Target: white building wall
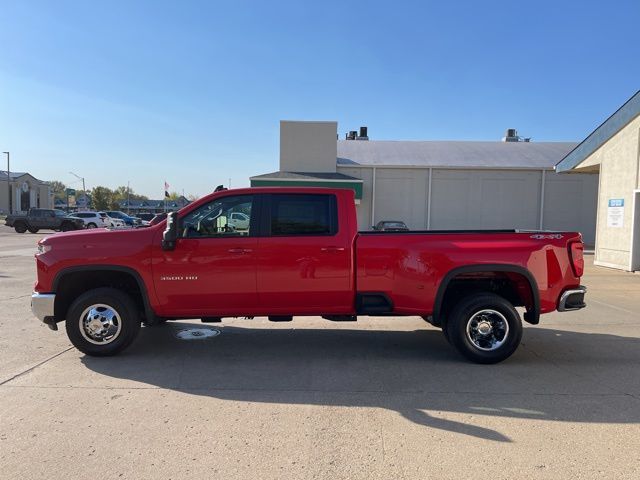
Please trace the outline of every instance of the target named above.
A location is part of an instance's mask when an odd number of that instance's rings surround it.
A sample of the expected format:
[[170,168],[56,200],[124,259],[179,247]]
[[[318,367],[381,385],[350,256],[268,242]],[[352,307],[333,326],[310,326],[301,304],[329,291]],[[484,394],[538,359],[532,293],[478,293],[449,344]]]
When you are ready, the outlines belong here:
[[[632,244],[637,243],[640,249],[640,239],[633,239],[633,213],[634,190],[640,189],[640,116],[638,116],[582,162],[573,169],[578,172],[582,169],[588,169],[599,165],[599,188],[597,204],[597,211],[596,246],[594,264],[629,270],[640,267],[632,264],[631,253]],[[624,199],[623,227],[614,227],[607,225],[608,205],[610,199]]]
[[545,196],[543,229],[552,230],[574,230],[582,233],[584,242],[592,247],[595,243],[598,179],[598,174],[590,174],[570,175],[547,172],[545,184]]
[[431,214],[431,229],[508,229],[512,228],[531,229],[538,229],[540,195],[541,171],[475,170],[433,170],[432,184],[433,188]]
[[322,172],[328,173],[336,172],[337,144],[337,122],[333,121],[324,122],[320,121],[280,121],[280,171],[299,172],[311,172],[315,173]]
[[418,169],[409,168],[405,169],[376,169],[375,212],[374,224],[381,220],[403,220],[410,229],[422,230],[427,228],[428,173],[428,169]]
[[[338,172],[363,180],[363,199],[357,207],[359,228],[364,231],[380,220],[403,220],[412,229],[539,229],[542,220],[542,228],[550,230],[573,230],[582,232],[585,243],[593,245],[595,238],[595,208],[598,180],[595,174],[573,175],[559,175],[550,170],[545,172],[544,204],[541,203],[542,193],[542,171],[537,170],[457,169],[433,168],[431,184],[432,191],[429,195],[429,168],[397,168],[375,167],[375,188],[373,167],[338,167]],[[431,211],[429,214],[429,199],[431,199]]]
[[6,181],[0,181],[0,213],[5,214],[9,213],[8,212],[8,191],[7,193],[8,186]]

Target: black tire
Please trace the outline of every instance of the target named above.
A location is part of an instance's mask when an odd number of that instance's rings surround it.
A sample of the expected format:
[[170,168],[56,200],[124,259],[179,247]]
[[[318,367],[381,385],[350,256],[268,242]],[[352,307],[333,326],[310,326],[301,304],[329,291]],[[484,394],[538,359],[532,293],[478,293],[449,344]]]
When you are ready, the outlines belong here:
[[451,339],[450,341],[448,330],[446,324],[442,327],[442,331],[443,335],[448,343],[451,343]]
[[[451,344],[464,356],[475,363],[490,364],[501,362],[513,354],[519,345],[522,337],[522,324],[518,313],[510,302],[500,296],[490,293],[477,293],[467,296],[453,308],[446,322],[446,336]],[[482,323],[491,332],[484,336],[481,332]],[[482,310],[487,310],[483,315]]]
[[[112,356],[124,350],[134,341],[140,330],[141,324],[140,317],[136,305],[131,297],[122,291],[111,288],[98,288],[86,292],[78,297],[71,305],[66,316],[66,330],[70,341],[79,351],[92,356]],[[87,315],[87,309],[95,305],[102,305],[107,306],[116,313],[119,329],[114,338],[103,343],[98,339],[93,338],[97,343],[90,342],[91,334],[81,326],[83,315]]]
[[28,231],[33,234],[38,233],[39,229],[34,227],[30,227],[29,226]]
[[88,229],[92,229],[97,228],[97,225],[95,223],[91,222],[92,223],[88,223],[86,227]]
[[157,318],[152,322],[144,322],[144,326],[147,327],[158,327],[166,325],[168,319],[164,318]]
[[23,222],[18,222],[14,224],[14,228],[17,233],[25,233],[27,230],[27,225]]
[[75,230],[75,226],[72,224],[68,222],[64,222],[61,226],[61,231],[64,232]]

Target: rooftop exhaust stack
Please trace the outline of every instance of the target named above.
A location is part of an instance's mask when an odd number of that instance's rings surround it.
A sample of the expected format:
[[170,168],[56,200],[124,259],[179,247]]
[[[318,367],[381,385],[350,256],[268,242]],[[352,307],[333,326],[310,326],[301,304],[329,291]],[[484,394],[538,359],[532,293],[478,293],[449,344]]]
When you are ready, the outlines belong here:
[[358,133],[358,131],[350,131],[346,134],[345,139],[348,140],[369,140],[368,133],[368,127],[364,126],[361,126]]
[[506,130],[506,135],[502,139],[503,142],[518,142],[522,141],[522,138],[518,136],[518,133],[516,129],[511,128]]

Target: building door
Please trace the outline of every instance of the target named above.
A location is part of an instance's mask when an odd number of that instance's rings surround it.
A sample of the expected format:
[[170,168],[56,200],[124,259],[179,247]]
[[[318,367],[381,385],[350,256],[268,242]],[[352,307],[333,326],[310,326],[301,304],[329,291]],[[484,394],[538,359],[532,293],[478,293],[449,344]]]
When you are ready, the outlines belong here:
[[631,259],[630,271],[636,271],[640,270],[640,190],[635,190],[633,200],[632,225]]

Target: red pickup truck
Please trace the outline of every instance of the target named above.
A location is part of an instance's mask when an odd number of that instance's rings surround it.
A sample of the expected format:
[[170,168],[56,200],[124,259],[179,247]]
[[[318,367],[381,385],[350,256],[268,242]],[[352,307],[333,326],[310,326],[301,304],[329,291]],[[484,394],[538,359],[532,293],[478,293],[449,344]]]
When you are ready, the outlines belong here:
[[454,231],[358,232],[353,191],[342,189],[302,188],[249,188],[216,192],[195,202],[153,226],[125,231],[92,230],[57,234],[39,241],[36,257],[37,280],[32,298],[32,312],[54,330],[63,319],[71,342],[85,354],[100,356],[117,354],[133,342],[142,324],[153,325],[174,319],[200,318],[205,322],[218,322],[223,317],[267,316],[271,321],[289,321],[294,316],[320,316],[333,321],[354,321],[359,316],[419,316],[443,330],[445,338],[468,359],[481,363],[496,363],[509,357],[521,343],[522,323],[516,307],[524,307],[523,320],[537,325],[540,314],[584,308],[585,287],[579,284],[584,269],[582,236],[576,232],[496,231]]

